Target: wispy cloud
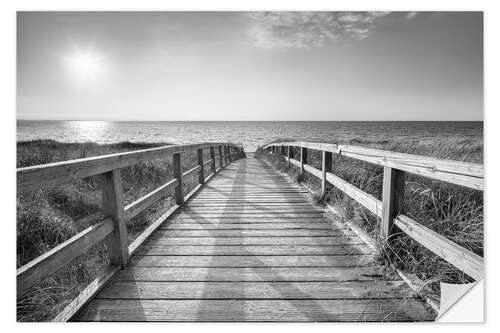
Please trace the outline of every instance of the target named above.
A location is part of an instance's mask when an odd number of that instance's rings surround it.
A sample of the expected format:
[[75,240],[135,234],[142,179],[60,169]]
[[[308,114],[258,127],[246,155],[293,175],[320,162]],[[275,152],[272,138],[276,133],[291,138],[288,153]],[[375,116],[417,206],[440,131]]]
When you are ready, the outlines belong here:
[[414,18],[415,16],[419,14],[419,12],[416,12],[415,11],[407,13],[407,19],[409,19],[409,20]]
[[368,37],[374,28],[378,19],[387,15],[391,12],[258,12],[249,14],[250,18],[255,22],[249,33],[255,46],[266,48],[309,48],[320,47],[330,43],[336,42],[342,39],[355,39],[360,40]]

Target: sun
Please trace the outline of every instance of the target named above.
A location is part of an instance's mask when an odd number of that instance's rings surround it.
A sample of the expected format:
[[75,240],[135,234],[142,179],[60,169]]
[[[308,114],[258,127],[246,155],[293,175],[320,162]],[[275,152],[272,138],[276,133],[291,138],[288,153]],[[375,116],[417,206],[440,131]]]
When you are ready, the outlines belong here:
[[67,70],[70,75],[76,80],[82,82],[93,81],[99,78],[102,74],[104,67],[103,59],[95,50],[91,49],[83,50],[77,48],[69,54],[64,57],[64,62]]

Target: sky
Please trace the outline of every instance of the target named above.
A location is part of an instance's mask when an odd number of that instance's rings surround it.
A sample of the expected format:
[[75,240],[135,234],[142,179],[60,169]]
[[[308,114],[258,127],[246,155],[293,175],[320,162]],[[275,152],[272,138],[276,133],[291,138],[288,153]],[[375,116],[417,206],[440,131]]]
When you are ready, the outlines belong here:
[[481,12],[19,12],[17,18],[17,119],[105,120],[270,121],[465,120],[483,120],[483,16]]

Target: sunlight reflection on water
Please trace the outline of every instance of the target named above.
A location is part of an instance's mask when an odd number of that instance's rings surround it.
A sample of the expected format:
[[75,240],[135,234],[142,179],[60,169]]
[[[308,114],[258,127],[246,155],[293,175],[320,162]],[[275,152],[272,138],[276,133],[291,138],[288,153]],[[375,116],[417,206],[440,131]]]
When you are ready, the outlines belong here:
[[459,139],[482,139],[483,133],[483,122],[125,122],[103,121],[17,121],[17,140],[51,139],[63,142],[80,142],[91,141],[99,143],[113,143],[122,141],[145,142],[161,142],[177,144],[200,142],[215,142],[219,141],[242,143],[247,151],[255,151],[258,145],[262,145],[274,139],[283,138],[317,141],[337,141],[353,139],[364,140],[375,140],[379,141],[403,138],[418,141]]

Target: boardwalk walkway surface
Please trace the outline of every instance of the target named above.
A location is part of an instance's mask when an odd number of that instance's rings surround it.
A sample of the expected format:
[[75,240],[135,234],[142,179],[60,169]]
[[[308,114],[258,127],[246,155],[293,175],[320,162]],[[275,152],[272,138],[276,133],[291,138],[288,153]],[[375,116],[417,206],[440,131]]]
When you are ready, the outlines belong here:
[[78,313],[75,320],[84,321],[413,321],[429,320],[428,313],[421,300],[412,298],[409,288],[396,277],[381,273],[381,269],[373,260],[370,249],[353,233],[321,208],[313,204],[306,191],[297,185],[292,184],[263,162],[251,157],[235,161],[226,167],[177,213],[164,223],[137,252],[126,269],[118,273],[94,299]]

